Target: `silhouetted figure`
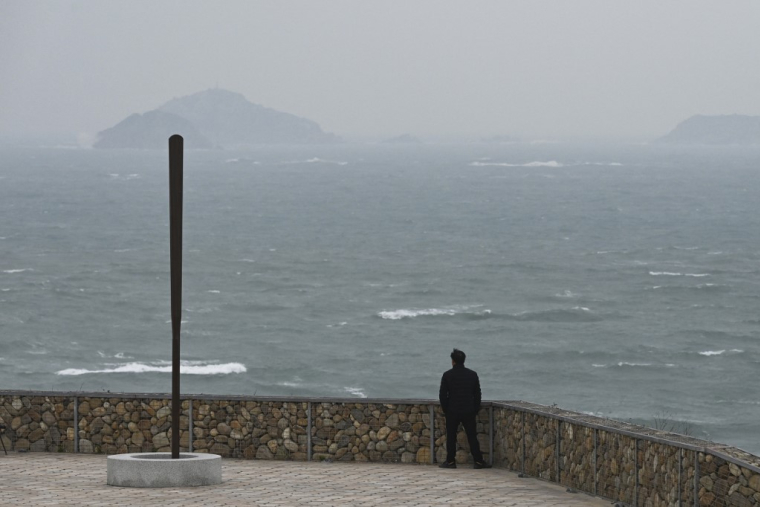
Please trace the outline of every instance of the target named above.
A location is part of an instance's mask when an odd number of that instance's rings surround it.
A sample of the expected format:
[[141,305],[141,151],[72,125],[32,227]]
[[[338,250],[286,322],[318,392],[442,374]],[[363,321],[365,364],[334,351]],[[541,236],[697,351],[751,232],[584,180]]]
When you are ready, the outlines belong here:
[[492,467],[485,463],[477,440],[476,423],[476,417],[481,405],[481,390],[478,376],[476,372],[465,367],[464,364],[466,357],[464,352],[455,348],[451,354],[452,368],[443,374],[439,392],[439,398],[442,409],[446,417],[447,443],[447,457],[445,462],[440,465],[441,468],[456,468],[456,456],[457,434],[460,423],[464,427],[474,461],[474,468],[479,469]]

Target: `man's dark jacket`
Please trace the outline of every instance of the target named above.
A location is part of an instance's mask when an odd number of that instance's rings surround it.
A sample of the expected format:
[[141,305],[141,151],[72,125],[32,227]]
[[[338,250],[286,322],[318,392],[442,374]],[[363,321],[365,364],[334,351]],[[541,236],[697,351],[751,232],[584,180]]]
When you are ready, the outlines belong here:
[[467,368],[463,365],[457,364],[451,369],[445,372],[442,377],[439,392],[439,400],[442,408],[445,414],[468,415],[476,414],[480,410],[481,402],[481,390],[478,376],[476,372]]

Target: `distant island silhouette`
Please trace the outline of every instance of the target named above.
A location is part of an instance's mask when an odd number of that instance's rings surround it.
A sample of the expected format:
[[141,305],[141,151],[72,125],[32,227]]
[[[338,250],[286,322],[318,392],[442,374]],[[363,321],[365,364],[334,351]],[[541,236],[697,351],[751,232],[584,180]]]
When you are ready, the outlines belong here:
[[658,143],[673,144],[737,145],[747,145],[760,144],[760,116],[753,116],[735,114],[731,115],[695,115],[680,123],[667,135],[657,140]]
[[322,144],[339,142],[340,138],[333,134],[324,132],[317,123],[308,119],[272,109],[250,102],[241,94],[217,88],[170,100],[156,109],[142,114],[133,114],[112,127],[100,132],[93,147],[105,149],[148,149],[165,148],[168,137],[174,134],[183,135],[187,148],[226,148],[276,144]]

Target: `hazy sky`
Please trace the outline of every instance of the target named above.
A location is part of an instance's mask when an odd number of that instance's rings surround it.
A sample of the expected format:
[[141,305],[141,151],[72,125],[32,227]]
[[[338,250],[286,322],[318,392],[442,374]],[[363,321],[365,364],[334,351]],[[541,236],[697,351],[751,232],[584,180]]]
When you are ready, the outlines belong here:
[[705,1],[656,0],[394,1],[229,1],[225,2],[151,1],[58,1],[0,0],[0,135],[97,132],[133,113],[147,111],[170,99],[218,85],[244,94],[250,101],[315,120],[326,130],[345,136],[389,136],[408,132],[420,136],[452,136],[511,135],[541,137],[572,136],[648,138],[665,134],[679,121],[694,114],[760,114],[760,2],[755,0]]

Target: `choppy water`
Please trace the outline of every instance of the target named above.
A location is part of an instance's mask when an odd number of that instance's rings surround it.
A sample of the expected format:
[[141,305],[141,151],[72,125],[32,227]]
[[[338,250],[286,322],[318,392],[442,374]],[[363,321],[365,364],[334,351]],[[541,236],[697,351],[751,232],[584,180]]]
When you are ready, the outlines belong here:
[[[647,147],[543,145],[365,146],[186,152],[183,392],[321,396],[434,397],[452,346],[468,352],[468,365],[480,373],[486,398],[527,400],[647,424],[655,417],[689,422],[693,435],[723,441],[759,453],[760,291],[760,149]],[[0,386],[5,389],[68,389],[169,392],[171,347],[168,269],[168,182],[166,153],[4,148],[0,156]]]

